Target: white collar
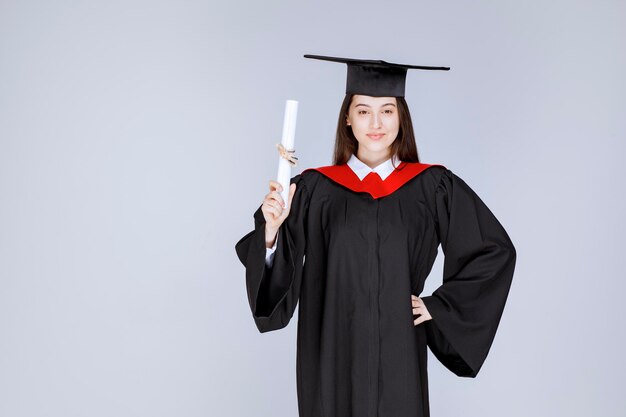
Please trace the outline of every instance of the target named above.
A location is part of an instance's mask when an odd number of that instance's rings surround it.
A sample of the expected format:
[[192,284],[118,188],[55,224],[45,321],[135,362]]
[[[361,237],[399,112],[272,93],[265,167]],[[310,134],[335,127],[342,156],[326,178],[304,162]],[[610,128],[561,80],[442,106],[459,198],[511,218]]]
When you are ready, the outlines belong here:
[[389,159],[372,169],[353,154],[348,161],[347,164],[361,180],[371,172],[376,172],[384,181],[394,170],[394,163],[397,168],[400,162],[395,156]]

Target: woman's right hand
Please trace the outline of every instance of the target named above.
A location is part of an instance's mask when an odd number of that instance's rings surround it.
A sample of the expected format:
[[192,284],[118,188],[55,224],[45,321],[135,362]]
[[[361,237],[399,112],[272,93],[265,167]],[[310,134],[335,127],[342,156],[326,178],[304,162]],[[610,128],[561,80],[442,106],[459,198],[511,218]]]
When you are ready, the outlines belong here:
[[288,201],[287,207],[283,207],[284,201],[280,193],[283,190],[281,184],[275,181],[270,180],[269,185],[270,192],[266,195],[262,205],[262,210],[266,223],[265,228],[266,234],[265,238],[267,247],[272,247],[273,245],[279,228],[289,214],[294,193],[296,188],[295,182],[290,185]]

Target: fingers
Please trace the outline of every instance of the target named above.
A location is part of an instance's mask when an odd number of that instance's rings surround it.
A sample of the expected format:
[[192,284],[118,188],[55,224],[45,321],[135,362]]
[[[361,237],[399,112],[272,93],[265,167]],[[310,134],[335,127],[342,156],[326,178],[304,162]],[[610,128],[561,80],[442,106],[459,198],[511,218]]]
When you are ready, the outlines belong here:
[[414,326],[418,326],[417,325],[422,323],[426,321],[426,319],[422,316],[418,317],[418,318],[414,320]]
[[280,192],[281,190],[282,192],[282,186],[279,182],[272,180],[270,180],[269,183],[269,190],[272,191],[276,190]]
[[265,196],[264,204],[280,209],[281,212],[284,207],[282,197],[275,195],[271,193]]
[[280,191],[282,187],[280,183],[276,181],[270,180],[269,183],[270,192],[265,197],[262,204],[262,208],[266,221],[272,223],[272,226],[279,226],[289,214],[291,203],[295,194],[296,187],[295,183],[290,184],[288,200],[288,205],[286,206]]
[[282,208],[276,206],[277,203],[271,200],[269,201],[265,201],[264,204],[265,212],[270,213],[274,216],[274,219],[279,218],[282,213]]
[[[270,192],[264,197],[267,199],[272,197],[279,202],[280,205],[284,208],[286,208],[285,202],[281,194],[283,188],[281,184],[277,181],[269,180],[269,188]],[[291,200],[295,193],[296,188],[296,184],[292,183],[289,188],[288,199],[290,204]]]
[[412,306],[415,307],[422,306],[424,305],[422,300],[416,296],[412,295],[411,294]]
[[280,206],[284,208],[285,207],[285,203],[284,200],[279,191],[272,191],[265,197],[268,198],[272,198],[277,201]]
[[420,299],[416,300],[412,300],[412,306],[415,307],[420,306],[424,306],[423,301]]
[[272,191],[266,195],[262,205],[262,210],[265,214],[267,220],[275,221],[279,219],[283,213],[284,208],[281,204],[282,198],[277,191]]
[[431,319],[431,318],[422,299],[414,295],[411,295],[412,305],[412,311],[413,315],[418,315],[418,317],[414,319],[414,327],[426,321]]
[[279,206],[284,207],[284,201],[279,191],[275,190],[273,191],[272,191],[267,194],[266,195],[264,199],[264,203],[276,201]]
[[[281,184],[279,182],[272,180],[270,180],[269,183],[269,188],[270,192],[275,190],[279,192],[281,192],[283,188]],[[290,186],[290,193],[292,188],[294,192],[295,191],[296,185],[296,183],[291,183]]]
[[270,180],[269,183],[270,192],[265,197],[262,204],[262,209],[266,222],[271,223],[271,227],[279,227],[289,214],[291,203],[295,194],[296,187],[295,183],[290,184],[288,198],[288,202],[287,206],[280,192],[282,188],[281,184],[276,181]]

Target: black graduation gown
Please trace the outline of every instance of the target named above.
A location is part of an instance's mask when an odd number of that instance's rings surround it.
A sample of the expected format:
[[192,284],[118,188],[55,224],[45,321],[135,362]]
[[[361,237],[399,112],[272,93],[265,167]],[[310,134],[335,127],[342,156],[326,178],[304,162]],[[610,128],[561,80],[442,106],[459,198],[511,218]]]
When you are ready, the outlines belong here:
[[[361,182],[346,164],[306,170],[291,179],[297,186],[289,216],[281,226],[272,267],[266,267],[265,222],[260,206],[254,214],[255,228],[236,243],[236,253],[245,267],[248,299],[254,320],[261,333],[280,329],[288,324],[299,301],[297,337],[297,387],[299,414],[303,417],[428,417],[427,345],[439,361],[458,376],[475,377],[484,362],[494,338],[510,288],[517,253],[504,228],[484,203],[466,183],[444,166],[403,163],[384,181],[372,173]],[[431,295],[421,297],[433,319],[415,326],[410,294],[419,296],[436,257],[439,243],[445,255],[442,285]]]

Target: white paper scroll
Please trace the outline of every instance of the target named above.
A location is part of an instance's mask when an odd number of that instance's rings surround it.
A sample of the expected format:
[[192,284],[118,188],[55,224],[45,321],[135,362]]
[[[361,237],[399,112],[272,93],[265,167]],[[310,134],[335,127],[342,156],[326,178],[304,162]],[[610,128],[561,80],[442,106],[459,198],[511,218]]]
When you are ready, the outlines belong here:
[[[282,137],[281,143],[285,149],[294,151],[296,122],[298,106],[298,101],[292,100],[286,100]],[[291,165],[287,160],[280,156],[279,159],[277,180],[282,186],[282,190],[281,195],[285,203],[285,207],[289,206],[288,198],[291,176]]]

